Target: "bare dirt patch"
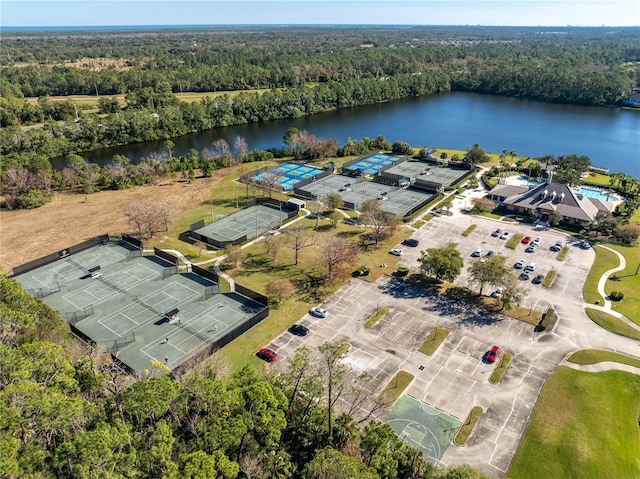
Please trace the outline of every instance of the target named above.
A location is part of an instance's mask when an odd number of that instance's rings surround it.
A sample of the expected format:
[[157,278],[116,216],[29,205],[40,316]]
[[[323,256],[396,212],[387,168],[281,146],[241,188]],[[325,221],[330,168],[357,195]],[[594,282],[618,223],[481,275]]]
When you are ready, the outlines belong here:
[[56,194],[51,202],[39,208],[32,210],[0,211],[0,267],[6,274],[14,267],[98,235],[107,233],[116,234],[132,230],[122,210],[131,200],[140,199],[151,203],[167,201],[174,206],[178,214],[211,199],[211,187],[219,181],[219,177],[198,179],[190,184],[183,182],[166,182],[155,185],[148,185],[122,191],[104,191],[88,195],[65,193]]

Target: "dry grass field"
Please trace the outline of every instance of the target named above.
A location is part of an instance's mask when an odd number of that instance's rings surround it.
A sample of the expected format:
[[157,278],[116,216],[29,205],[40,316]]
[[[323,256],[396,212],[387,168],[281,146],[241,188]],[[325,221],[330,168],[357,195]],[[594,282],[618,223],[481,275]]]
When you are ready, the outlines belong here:
[[211,189],[220,179],[221,172],[212,178],[200,178],[191,183],[166,181],[157,185],[149,185],[121,191],[104,191],[88,195],[56,193],[52,201],[42,207],[32,210],[0,211],[0,269],[7,274],[13,267],[101,234],[108,233],[116,234],[132,230],[123,212],[125,206],[134,199],[141,199],[152,203],[166,201],[171,203],[178,214],[210,200],[211,196]]

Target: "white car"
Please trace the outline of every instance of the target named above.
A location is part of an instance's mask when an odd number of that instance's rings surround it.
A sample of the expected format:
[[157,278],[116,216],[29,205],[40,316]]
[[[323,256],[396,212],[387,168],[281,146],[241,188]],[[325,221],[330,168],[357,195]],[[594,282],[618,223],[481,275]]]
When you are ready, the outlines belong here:
[[561,241],[557,241],[550,249],[553,251],[559,251],[564,247],[564,243]]
[[520,269],[524,268],[527,263],[528,262],[524,259],[520,259],[514,266],[516,269]]
[[510,232],[506,231],[505,232],[504,231],[500,237],[500,239],[502,239],[504,240],[509,238],[510,236]]
[[329,312],[325,309],[320,307],[314,307],[308,312],[313,316],[315,316],[321,318],[326,318]]
[[531,245],[536,246],[537,246],[541,243],[541,239],[540,237],[536,237],[531,243]]
[[498,299],[502,297],[503,289],[504,288],[497,288],[492,294],[491,292],[491,297],[494,298]]
[[402,250],[398,248],[394,248],[389,251],[389,253],[395,256],[402,256]]
[[536,267],[536,263],[531,263],[525,267],[524,270],[525,272],[530,273],[535,271]]
[[484,250],[483,248],[478,248],[473,252],[471,256],[474,257],[479,257],[483,254]]

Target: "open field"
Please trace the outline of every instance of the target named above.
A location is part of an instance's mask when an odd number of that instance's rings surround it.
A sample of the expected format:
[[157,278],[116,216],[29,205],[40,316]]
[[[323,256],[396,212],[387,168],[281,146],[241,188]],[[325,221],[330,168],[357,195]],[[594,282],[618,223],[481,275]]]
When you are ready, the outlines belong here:
[[579,477],[583,479],[640,477],[640,470],[637,453],[640,449],[640,438],[638,434],[637,415],[640,408],[640,377],[623,371],[610,371],[598,373],[588,373],[561,366],[548,380],[541,394],[523,440],[519,448],[507,477],[511,479],[535,479],[543,477],[558,479]]
[[[56,193],[52,201],[37,209],[8,211],[3,209],[0,213],[0,221],[2,225],[0,259],[0,266],[6,273],[15,266],[40,257],[101,234],[108,233],[116,234],[132,230],[123,212],[125,205],[134,200],[141,200],[153,203],[168,202],[172,204],[178,213],[178,217],[198,205],[208,204],[211,188],[221,180],[219,175],[210,178],[197,179],[190,184],[186,182],[167,182],[118,191],[104,191],[88,195],[64,193]],[[160,243],[167,232],[156,234],[155,241]],[[202,209],[206,212],[210,207],[205,205]]]
[[637,291],[640,291],[640,273],[638,275],[640,262],[640,246],[627,246],[608,244],[608,246],[622,254],[625,258],[627,267],[623,270],[613,274],[606,283],[605,290],[608,294],[615,290],[624,293],[624,300],[617,302],[613,302],[613,308],[626,316],[640,326],[640,296]]

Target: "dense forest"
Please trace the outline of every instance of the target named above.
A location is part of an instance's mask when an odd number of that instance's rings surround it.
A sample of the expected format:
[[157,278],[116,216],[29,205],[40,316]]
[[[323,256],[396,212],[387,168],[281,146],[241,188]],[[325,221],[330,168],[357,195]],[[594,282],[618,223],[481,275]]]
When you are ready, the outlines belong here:
[[[636,28],[465,28],[442,27],[380,28],[351,27],[281,28],[238,27],[182,30],[38,32],[3,32],[3,54],[0,58],[0,180],[5,186],[40,190],[40,194],[15,206],[36,206],[46,199],[52,177],[62,173],[52,171],[50,160],[105,147],[152,140],[173,138],[181,135],[231,125],[313,115],[321,112],[455,90],[523,97],[542,101],[591,105],[616,105],[640,82],[640,29]],[[48,96],[73,95],[94,95],[98,111],[86,111],[74,100],[52,101]],[[187,91],[219,93],[190,103],[179,100],[178,93]],[[124,102],[111,96],[124,94]],[[38,101],[28,101],[26,97],[39,97]]]
[[24,291],[18,282],[0,275],[0,476],[4,478],[184,478],[313,479],[344,478],[375,479],[484,479],[483,475],[465,465],[447,469],[432,467],[417,450],[404,443],[387,424],[342,413],[325,397],[330,386],[334,398],[353,393],[359,382],[341,362],[340,345],[327,343],[319,348],[324,361],[312,362],[310,350],[300,348],[284,373],[262,377],[249,368],[230,375],[222,360],[205,369],[187,371],[179,377],[169,378],[161,364],[151,365],[145,377],[136,379],[124,373],[100,350],[71,338],[69,331],[57,312]]

